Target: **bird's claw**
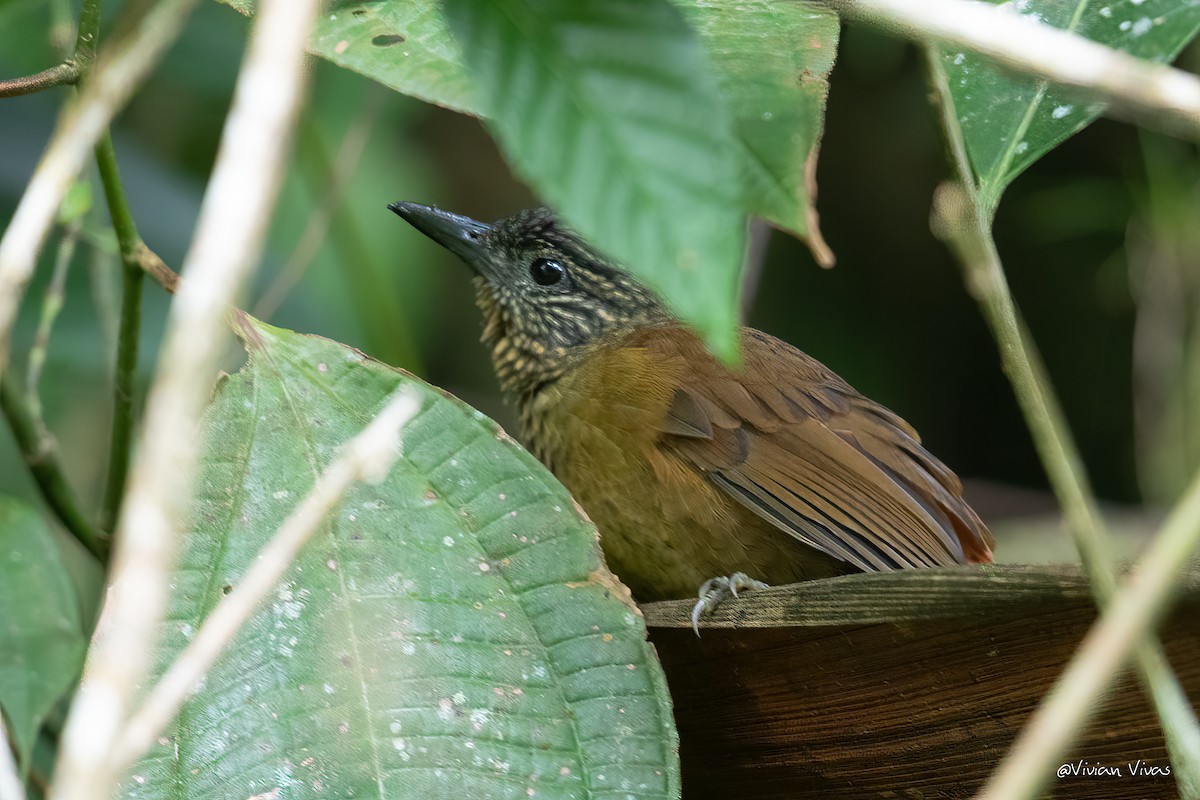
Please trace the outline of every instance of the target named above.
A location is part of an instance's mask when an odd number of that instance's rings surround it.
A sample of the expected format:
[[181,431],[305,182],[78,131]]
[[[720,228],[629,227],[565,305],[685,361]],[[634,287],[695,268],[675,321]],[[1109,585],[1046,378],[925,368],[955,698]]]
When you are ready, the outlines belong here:
[[754,579],[741,572],[736,572],[729,576],[720,576],[709,579],[700,587],[698,594],[698,601],[693,608],[691,616],[693,630],[699,638],[699,622],[700,618],[712,612],[726,599],[730,596],[737,598],[739,590],[768,588],[768,584]]

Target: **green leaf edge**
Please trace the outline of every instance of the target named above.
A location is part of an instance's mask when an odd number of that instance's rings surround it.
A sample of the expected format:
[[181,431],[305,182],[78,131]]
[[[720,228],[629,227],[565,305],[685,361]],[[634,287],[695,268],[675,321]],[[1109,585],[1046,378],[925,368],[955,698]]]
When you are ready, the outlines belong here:
[[[28,504],[13,497],[0,496],[0,516],[15,514],[28,519],[34,529],[34,534],[44,537],[44,554],[51,563],[49,571],[57,580],[56,593],[63,601],[61,611],[70,628],[57,633],[68,634],[74,640],[75,660],[81,670],[88,641],[82,611],[75,582],[72,578],[73,572],[64,561],[65,556],[55,535],[38,512]],[[19,768],[24,773],[29,767],[38,729],[52,713],[57,703],[71,692],[78,678],[78,669],[63,682],[61,691],[47,703],[41,715],[31,721],[32,727],[18,726],[0,696],[0,711],[7,721],[9,736],[15,746],[14,750]],[[0,746],[7,746],[6,742],[0,741]]]
[[[468,418],[489,429],[501,444],[527,465],[533,473],[541,475],[545,483],[560,491],[592,534],[592,556],[599,565],[586,578],[633,611],[656,698],[663,723],[666,749],[675,755],[666,764],[668,797],[681,798],[682,784],[680,768],[678,731],[674,723],[673,700],[654,645],[650,642],[644,616],[633,599],[630,591],[607,566],[600,544],[600,532],[566,488],[541,462],[505,431],[500,424],[445,389],[429,383],[408,371],[382,362],[352,347],[318,335],[301,333],[271,325],[239,311],[235,319],[234,330],[252,360],[260,343],[251,341],[255,337],[279,340],[280,335],[315,339],[358,354],[364,363],[376,365],[427,392],[432,392],[456,406]],[[513,592],[522,599],[527,592]],[[547,652],[549,647],[538,639]],[[479,541],[480,550],[486,550]]]

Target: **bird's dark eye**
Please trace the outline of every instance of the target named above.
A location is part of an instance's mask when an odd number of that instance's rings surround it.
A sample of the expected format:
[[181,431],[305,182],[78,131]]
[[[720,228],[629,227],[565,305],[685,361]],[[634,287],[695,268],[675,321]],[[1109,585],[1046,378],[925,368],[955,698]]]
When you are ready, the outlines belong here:
[[530,270],[531,276],[539,285],[549,286],[560,282],[565,276],[566,270],[559,262],[545,258],[538,258],[531,263]]

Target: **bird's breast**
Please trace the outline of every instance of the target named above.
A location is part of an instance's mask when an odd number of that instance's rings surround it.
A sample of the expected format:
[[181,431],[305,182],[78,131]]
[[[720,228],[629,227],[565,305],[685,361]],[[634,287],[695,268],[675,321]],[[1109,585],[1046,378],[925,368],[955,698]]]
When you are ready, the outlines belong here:
[[704,473],[687,464],[662,445],[661,430],[684,367],[671,359],[655,359],[645,349],[629,348],[602,353],[520,403],[522,438],[530,450],[560,479],[600,529],[603,550],[610,567],[627,584],[639,601],[691,596],[706,579],[738,569],[754,571],[759,562],[782,561],[775,549],[788,547],[788,538],[771,531],[766,541],[748,534],[762,525],[732,501]]
[[656,372],[645,367],[641,353],[616,350],[597,354],[552,383],[522,398],[519,409],[522,438],[531,451],[563,481],[583,485],[605,480],[608,476],[633,468],[639,471],[650,466],[657,451],[658,432],[675,388],[671,368]]

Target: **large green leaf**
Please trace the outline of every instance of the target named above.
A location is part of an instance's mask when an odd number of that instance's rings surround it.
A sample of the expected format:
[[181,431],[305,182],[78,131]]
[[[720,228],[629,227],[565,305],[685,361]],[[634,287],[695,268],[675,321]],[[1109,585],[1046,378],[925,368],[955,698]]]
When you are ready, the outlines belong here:
[[[1105,110],[1102,103],[1081,100],[1077,92],[996,68],[987,58],[971,52],[943,51],[942,63],[947,74],[959,125],[985,201],[994,207],[1005,187],[1021,172],[1056,145],[1083,128]],[[1200,30],[1200,5],[1190,0],[1109,0],[1103,3],[1086,0],[1017,0],[1010,9],[1055,27],[1069,30],[1105,45],[1154,61],[1170,61]]]
[[[739,233],[733,229],[741,212],[755,213],[808,241],[819,263],[832,263],[832,256],[821,237],[813,204],[815,165],[838,29],[836,16],[809,3],[765,0],[672,0],[700,36],[724,99],[715,99],[707,71],[688,34],[658,0],[646,3],[561,0],[449,0],[471,40],[466,49],[481,72],[472,80],[435,0],[336,0],[318,22],[311,51],[402,92],[467,113],[494,116],[500,140],[520,172],[583,231],[661,290],[682,313],[714,337],[728,336],[736,300]],[[256,0],[222,0],[243,13],[252,15]],[[720,106],[724,102],[732,119],[732,137]],[[744,192],[739,203],[734,188],[740,183]]]
[[79,677],[86,645],[75,592],[57,543],[37,512],[13,498],[0,497],[0,710],[4,712],[19,760],[24,762],[42,720]]
[[714,2],[678,1],[678,5],[701,35],[733,114],[735,132],[744,152],[742,170],[746,186],[748,210],[807,240],[818,262],[828,265],[834,261],[819,232],[814,205],[816,159],[823,125],[829,75],[835,59],[839,30],[838,18],[832,12],[809,3],[768,0],[718,0]]
[[704,333],[718,353],[734,355],[744,227],[738,153],[727,108],[699,40],[679,11],[666,0],[445,0],[448,16],[473,74],[472,82],[493,130],[516,170],[584,235],[660,292],[677,313]]
[[246,321],[250,365],[224,383],[206,417],[197,499],[173,589],[162,662],[182,647],[335,453],[402,383],[420,392],[423,409],[404,431],[401,457],[383,484],[355,487],[261,612],[251,619],[178,718],[167,739],[136,766],[126,782],[127,797],[430,798],[672,798],[680,793],[675,736],[664,681],[636,607],[600,560],[595,530],[551,475],[489,420],[455,399],[337,343]]
[[[467,113],[478,114],[480,110],[473,100],[468,76],[462,64],[458,46],[450,35],[437,0],[371,0],[359,1],[333,0],[317,23],[309,48],[314,53],[337,64],[367,76],[393,89],[426,101]],[[248,17],[257,9],[257,0],[220,0]]]

